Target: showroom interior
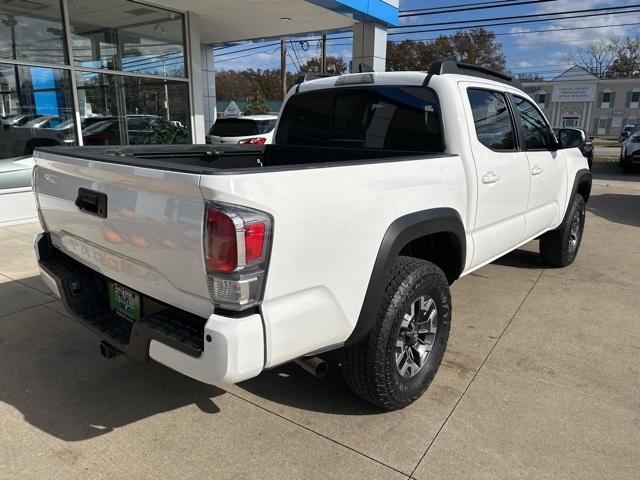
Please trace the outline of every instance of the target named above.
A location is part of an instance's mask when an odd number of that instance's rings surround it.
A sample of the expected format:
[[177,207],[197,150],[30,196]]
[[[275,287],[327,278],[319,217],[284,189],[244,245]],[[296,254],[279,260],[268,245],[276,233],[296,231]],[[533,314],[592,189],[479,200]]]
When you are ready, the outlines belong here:
[[125,145],[141,143],[205,143],[205,130],[216,117],[214,46],[253,40],[273,40],[301,34],[320,34],[353,30],[353,64],[366,63],[376,70],[384,70],[387,27],[398,24],[398,0],[287,0],[261,1],[197,0],[142,2],[122,0],[18,0],[1,4],[0,13],[0,112],[2,119],[0,139],[0,224],[34,218],[35,212],[30,186],[33,150],[40,146],[63,145]]

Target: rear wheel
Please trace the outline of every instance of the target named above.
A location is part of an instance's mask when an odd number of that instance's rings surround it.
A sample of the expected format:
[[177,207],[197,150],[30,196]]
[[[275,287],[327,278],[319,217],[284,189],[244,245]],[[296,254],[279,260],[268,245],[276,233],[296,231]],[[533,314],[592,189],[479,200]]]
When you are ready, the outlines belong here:
[[543,261],[551,266],[560,267],[564,267],[570,265],[575,260],[581,243],[585,222],[586,206],[584,198],[580,194],[576,194],[574,199],[571,205],[569,214],[560,226],[555,230],[546,233],[540,237],[540,253]]
[[393,266],[388,284],[374,325],[366,337],[357,344],[346,349],[343,364],[343,371],[346,382],[354,392],[366,400],[386,410],[395,410],[408,405],[420,397],[434,378],[446,349],[451,319],[451,306],[449,289],[446,277],[440,268],[429,262],[408,257],[399,257]]

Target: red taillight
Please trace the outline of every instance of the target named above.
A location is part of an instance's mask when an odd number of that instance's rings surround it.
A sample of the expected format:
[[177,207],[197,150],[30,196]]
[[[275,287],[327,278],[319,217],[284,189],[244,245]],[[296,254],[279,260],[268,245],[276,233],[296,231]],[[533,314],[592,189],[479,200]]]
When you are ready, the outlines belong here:
[[223,211],[211,208],[207,210],[206,223],[205,250],[207,268],[209,270],[226,273],[234,271],[238,266],[238,258],[236,228],[232,218]]
[[257,137],[253,138],[242,140],[237,143],[241,144],[244,144],[261,145],[266,143],[267,139],[264,137]]
[[245,243],[246,261],[248,262],[262,258],[263,253],[266,229],[266,225],[263,223],[256,223],[245,227]]
[[273,221],[271,216],[264,212],[235,205],[211,202],[207,206],[205,216],[204,248],[208,287],[211,300],[214,305],[227,309],[242,311],[258,304],[262,299],[268,255],[271,242]]

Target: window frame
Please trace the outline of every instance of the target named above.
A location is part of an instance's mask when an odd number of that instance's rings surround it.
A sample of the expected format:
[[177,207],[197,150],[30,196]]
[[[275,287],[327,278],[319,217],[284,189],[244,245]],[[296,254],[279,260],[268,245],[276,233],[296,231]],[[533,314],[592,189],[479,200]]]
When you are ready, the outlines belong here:
[[519,110],[514,99],[518,98],[527,102],[533,106],[533,108],[537,110],[544,122],[551,136],[551,140],[557,142],[557,138],[548,120],[536,103],[522,95],[509,92],[509,99],[512,104],[513,111],[517,113],[517,121],[518,137],[520,141],[521,151],[525,152],[529,151],[533,152],[540,151],[554,151],[554,145],[549,145],[544,148],[527,148],[526,141],[524,134],[524,127],[521,119]]
[[[471,114],[471,120],[473,124],[475,134],[475,138],[478,143],[492,152],[506,154],[513,154],[521,151],[521,140],[520,133],[515,120],[515,116],[514,105],[512,104],[509,91],[492,88],[488,88],[487,86],[478,86],[470,85],[466,87],[467,100]],[[491,93],[496,93],[502,95],[510,117],[514,138],[514,148],[509,150],[497,150],[486,145],[479,139],[476,127],[476,123],[473,114],[473,109],[471,105],[471,100],[469,96],[469,91],[471,90],[483,91]]]

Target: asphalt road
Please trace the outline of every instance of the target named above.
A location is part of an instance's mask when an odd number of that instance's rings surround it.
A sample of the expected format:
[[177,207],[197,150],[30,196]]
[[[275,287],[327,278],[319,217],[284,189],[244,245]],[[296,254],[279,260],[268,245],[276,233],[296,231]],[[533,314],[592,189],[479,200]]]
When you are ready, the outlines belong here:
[[460,280],[453,287],[454,313],[449,348],[434,383],[420,400],[405,410],[382,414],[349,392],[336,366],[320,381],[292,365],[284,366],[226,390],[200,384],[156,364],[102,359],[95,337],[66,317],[59,302],[49,295],[37,275],[30,241],[39,228],[33,224],[0,229],[0,479],[96,478],[335,479],[522,479],[640,479],[640,175],[623,177],[615,166],[598,164],[583,244],[577,261],[567,269],[548,269],[538,261],[535,242]]

